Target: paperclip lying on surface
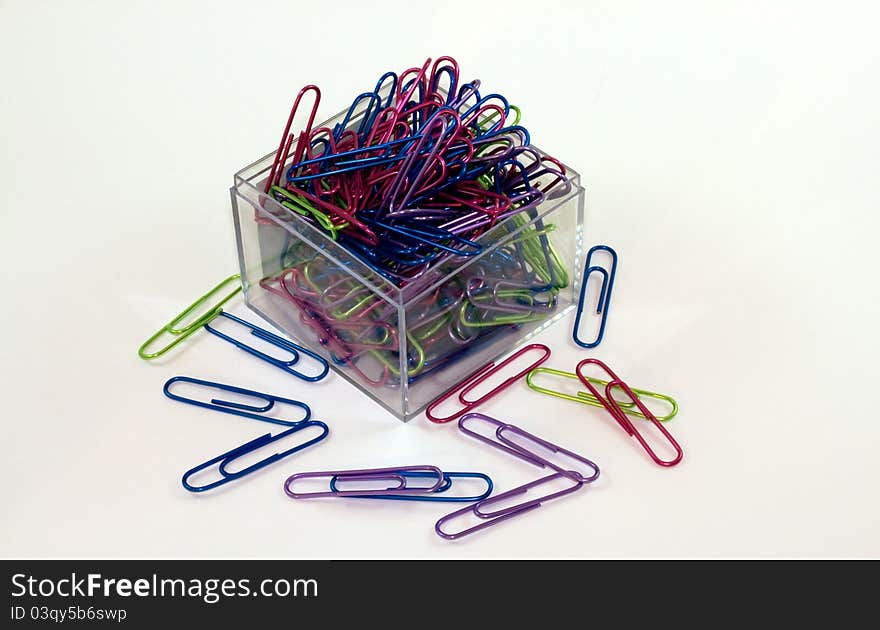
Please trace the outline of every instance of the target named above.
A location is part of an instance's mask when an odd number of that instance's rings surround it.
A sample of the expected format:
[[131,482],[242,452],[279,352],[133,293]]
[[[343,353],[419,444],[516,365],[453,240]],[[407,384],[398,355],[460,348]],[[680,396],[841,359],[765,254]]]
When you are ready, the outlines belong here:
[[[651,412],[638,397],[635,392],[612,371],[608,366],[598,359],[588,358],[577,364],[576,373],[578,377],[591,393],[630,436],[634,437],[655,463],[661,466],[669,467],[678,464],[683,456],[683,451],[677,442],[663,425]],[[616,387],[620,388],[627,396],[632,404],[636,405],[645,419],[653,423],[670,444],[677,454],[672,460],[664,460],[659,457],[636,428],[632,421],[627,417],[618,400],[614,398],[612,391]],[[604,396],[582,372],[583,368],[591,364],[599,366],[611,377],[604,388]]]
[[[313,420],[307,420],[293,424],[290,428],[275,435],[266,434],[203,463],[187,471],[182,478],[183,487],[192,492],[200,492],[207,491],[240,478],[302,450],[325,439],[329,433],[329,428],[324,422]],[[239,471],[230,472],[226,469],[233,461],[272,443],[283,439],[288,436],[310,427],[318,427],[323,429],[318,436],[282,452],[273,454],[256,463],[246,467]],[[200,486],[194,486],[188,482],[188,477],[219,463],[218,470],[222,479]]]
[[[505,423],[482,413],[473,412],[467,414],[460,419],[458,425],[460,431],[506,453],[543,468],[548,468],[582,483],[591,483],[599,477],[600,470],[594,462],[574,452],[543,439],[509,423]],[[591,471],[587,475],[555,463],[523,444],[522,441],[544,449],[554,454],[559,454],[587,467]],[[494,440],[467,427],[467,423],[474,420],[489,424],[495,428],[494,434],[496,439]],[[513,436],[520,438],[521,442],[514,442]]]
[[[323,379],[329,372],[329,363],[319,355],[309,350],[231,314],[220,311],[215,316],[221,316],[237,323],[250,330],[253,336],[291,354],[292,358],[288,360],[281,360],[263,352],[216,329],[206,322],[205,327],[207,331],[256,357],[273,365],[305,381],[314,382]],[[301,354],[305,354],[320,363],[322,367],[321,371],[315,375],[307,375],[291,367],[299,362]]]
[[[520,428],[480,413],[467,413],[460,419],[458,425],[461,431],[495,448],[535,465],[552,469],[554,473],[500,494],[485,499],[440,518],[435,525],[435,532],[445,539],[456,539],[476,532],[539,507],[545,502],[573,493],[599,477],[600,470],[592,461],[569,450],[549,442]],[[564,488],[512,506],[491,511],[486,508],[505,499],[527,493],[531,489],[560,479],[568,479],[572,484]],[[514,435],[527,443],[532,444],[556,454],[560,454],[587,466],[591,472],[587,475],[552,462],[521,442],[514,441]],[[469,512],[484,522],[458,532],[443,531],[444,524]],[[473,420],[486,423],[495,428],[495,440],[467,428],[467,423]]]
[[[584,482],[574,480],[569,476],[558,472],[547,476],[457,510],[440,518],[435,525],[435,530],[438,535],[446,539],[456,539],[476,532],[537,508],[545,502],[570,494],[584,487]],[[532,488],[563,478],[572,482],[571,486],[516,505],[491,512],[485,512],[480,509],[510,497],[527,493]],[[485,521],[469,528],[456,532],[447,532],[442,529],[444,524],[469,512]]]
[[[236,274],[225,279],[191,304],[142,344],[138,351],[139,356],[143,359],[148,360],[161,356],[193,333],[216,317],[222,310],[222,306],[241,290],[240,276]],[[179,327],[185,319],[216,295],[222,292],[225,287],[233,282],[237,285],[232,291],[210,306],[208,312],[189,324]],[[175,338],[171,342],[156,352],[147,352],[147,348],[153,344],[162,334],[168,334]]]
[[[398,467],[352,470],[323,471],[296,473],[287,478],[283,486],[286,494],[292,499],[304,499],[328,497],[348,497],[369,496],[378,494],[399,496],[429,494],[437,491],[444,484],[445,479],[441,470],[435,466],[418,465]],[[328,477],[331,481],[340,478],[346,481],[387,481],[396,482],[396,486],[356,490],[332,490],[303,493],[294,492],[291,487],[297,480]],[[407,473],[427,473],[429,479],[435,480],[430,486],[407,487]]]
[[[538,374],[547,374],[564,377],[569,379],[580,380],[577,374],[545,367],[538,367],[529,372],[526,378],[527,385],[533,390],[537,392],[593,406],[602,407],[602,403],[594,396],[585,392],[578,392],[574,395],[536,385],[534,381]],[[666,402],[671,406],[671,410],[665,415],[656,418],[663,423],[673,418],[678,413],[678,405],[675,399],[667,395],[653,392],[646,390],[633,388],[632,391],[640,398],[649,398]],[[646,418],[632,403],[617,401],[622,411],[628,415],[641,418]],[[596,385],[606,386],[609,382],[599,379],[587,377],[589,381]]]
[[[309,406],[303,402],[224,384],[183,376],[174,376],[164,384],[163,390],[166,396],[177,401],[213,410],[286,426],[291,426],[309,420],[311,413]],[[217,390],[228,392],[255,399],[265,401],[265,405],[259,406],[214,398],[207,402],[176,394],[172,390],[172,386],[176,383],[187,383]],[[295,406],[304,410],[305,416],[298,420],[289,420],[263,415],[271,410],[277,402]]]
[[[437,423],[445,423],[456,419],[495,396],[549,358],[551,351],[545,344],[528,344],[510,356],[499,363],[491,362],[473,372],[460,382],[434,400],[426,409],[426,417],[431,421]],[[542,355],[527,367],[475,400],[468,400],[466,397],[474,388],[530,350],[542,350]],[[457,393],[458,400],[464,407],[447,417],[438,417],[432,412],[437,406]]]
[[[608,315],[618,259],[615,251],[607,245],[596,245],[589,250],[586,258],[584,272],[581,282],[580,295],[572,334],[574,342],[579,346],[585,348],[593,348],[599,345],[603,338]],[[586,301],[586,293],[589,277],[593,273],[598,273],[603,277],[596,305],[596,313],[601,316],[597,338],[591,342],[586,342],[580,339],[579,334],[581,320],[584,310],[587,306]],[[591,264],[592,255],[598,251],[604,251],[609,253],[611,257],[611,266],[610,270]]]
[[[494,487],[491,478],[483,473],[473,472],[443,472],[444,483],[431,493],[422,495],[379,494],[355,496],[351,498],[444,502],[469,502],[482,500],[490,495]],[[486,483],[486,488],[482,493],[471,496],[454,496],[445,494],[453,485],[453,478],[470,478],[481,479]],[[363,481],[373,479],[388,479],[388,477],[361,475],[354,477],[344,477],[336,476],[331,479],[330,486],[331,491],[338,492],[337,484],[348,481]],[[433,477],[433,473],[406,472],[398,472],[397,474],[405,478]]]
[[[310,409],[305,403],[243,388],[177,375],[166,382],[162,391],[171,399],[205,408],[251,419],[283,425],[289,428],[275,435],[265,434],[190,469],[182,476],[182,484],[189,492],[203,492],[220,486],[240,478],[304,449],[326,438],[329,433],[329,428],[325,423],[309,419],[311,414]],[[282,452],[273,454],[239,471],[228,471],[230,463],[250,453],[309,427],[319,427],[321,431],[320,435]],[[236,402],[213,398],[208,402],[186,397],[170,391],[175,383],[187,383],[236,394],[266,402],[261,405]],[[270,411],[278,403],[286,403],[302,408],[306,413],[303,419],[292,421],[270,416],[262,415]],[[213,482],[200,486],[191,485],[188,480],[193,475],[215,465],[219,464],[217,468],[221,478]]]

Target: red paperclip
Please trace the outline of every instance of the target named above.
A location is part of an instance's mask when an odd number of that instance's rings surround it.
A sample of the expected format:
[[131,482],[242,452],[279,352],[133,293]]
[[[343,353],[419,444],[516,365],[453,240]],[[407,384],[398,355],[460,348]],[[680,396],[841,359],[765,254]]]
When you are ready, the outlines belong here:
[[[578,363],[576,373],[579,379],[628,434],[635,438],[656,464],[663,466],[670,467],[679,463],[684,455],[680,446],[669,432],[625,382],[620,379],[606,364],[596,358],[587,358]],[[634,423],[629,419],[613,396],[611,391],[616,387],[622,389],[632,403],[636,405],[647,420],[653,423],[669,442],[676,452],[675,458],[671,460],[664,460],[659,457],[636,428]],[[602,368],[609,377],[604,397],[585,375],[581,373],[583,367],[588,364],[594,364]]]
[[[491,362],[486,364],[470,374],[457,384],[434,400],[426,409],[426,417],[431,421],[437,423],[446,423],[456,419],[492,398],[547,360],[551,353],[550,348],[542,344],[528,344],[498,364]],[[544,351],[542,356],[530,365],[477,399],[469,401],[465,396],[488,378],[527,352],[536,349]],[[465,406],[450,416],[443,418],[435,416],[432,412],[438,405],[457,393],[459,401]]]
[[[272,185],[277,185],[282,170],[290,151],[293,135],[290,130],[301,100],[305,93],[312,90],[315,94],[315,101],[309,116],[307,124],[301,135],[309,136],[317,111],[321,97],[320,89],[314,85],[308,85],[301,89],[296,98],[292,107],[277,151],[264,190],[267,194]],[[299,162],[306,143],[298,141],[294,156],[294,163]]]

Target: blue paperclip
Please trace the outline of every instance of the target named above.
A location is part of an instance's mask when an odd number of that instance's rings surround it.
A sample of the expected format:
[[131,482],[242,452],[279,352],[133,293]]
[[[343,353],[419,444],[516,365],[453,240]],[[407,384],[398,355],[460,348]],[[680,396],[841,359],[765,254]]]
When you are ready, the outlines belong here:
[[[596,245],[590,249],[586,257],[584,274],[583,274],[578,307],[576,313],[573,331],[573,340],[579,346],[585,348],[593,348],[599,345],[603,338],[610,305],[611,294],[616,273],[617,259],[617,254],[612,248],[606,245]],[[597,302],[596,313],[602,315],[596,340],[592,342],[586,342],[580,339],[578,334],[582,314],[586,306],[585,298],[589,277],[594,272],[602,275],[602,282]],[[603,267],[590,265],[592,254],[597,251],[605,251],[610,254],[612,262],[610,272]]]
[[[326,438],[329,433],[329,428],[324,422],[313,420],[308,420],[297,423],[290,428],[275,435],[265,434],[214,458],[196,466],[184,473],[181,481],[185,489],[191,492],[203,492],[220,486],[240,478],[304,449]],[[320,435],[285,451],[271,455],[239,471],[231,472],[226,469],[231,462],[245,455],[297,432],[312,426],[320,427],[322,431]],[[219,463],[218,470],[222,479],[200,486],[194,486],[188,482],[188,477]]]
[[[226,312],[220,312],[219,316],[232,320],[251,330],[251,334],[260,339],[292,354],[293,358],[285,361],[271,356],[217,330],[209,325],[205,324],[205,329],[216,336],[261,359],[305,381],[314,382],[322,379],[329,373],[329,364],[323,357],[303,347]],[[322,370],[319,374],[310,376],[291,368],[300,360],[300,354],[304,354],[314,359],[322,365]]]
[[[409,495],[385,495],[381,494],[354,496],[350,498],[392,500],[426,501],[443,502],[468,502],[482,500],[490,495],[494,487],[491,478],[483,473],[471,472],[444,472],[443,477],[443,484],[430,494],[420,495],[415,494]],[[477,478],[486,481],[486,488],[484,492],[478,495],[470,496],[434,496],[449,490],[452,486],[452,478]],[[398,476],[410,478],[426,477],[433,478],[437,477],[432,473],[420,472],[399,472]],[[330,490],[336,493],[338,476],[334,476],[330,482]]]
[[[271,423],[292,427],[309,420],[311,413],[309,406],[303,402],[224,384],[183,376],[174,376],[164,384],[163,391],[167,397],[181,402],[213,410]],[[194,384],[218,390],[229,392],[264,401],[263,405],[257,405],[242,403],[214,398],[207,402],[173,393],[171,389],[173,384],[178,382]],[[274,407],[276,402],[295,406],[304,410],[305,416],[298,420],[289,420],[263,415]]]

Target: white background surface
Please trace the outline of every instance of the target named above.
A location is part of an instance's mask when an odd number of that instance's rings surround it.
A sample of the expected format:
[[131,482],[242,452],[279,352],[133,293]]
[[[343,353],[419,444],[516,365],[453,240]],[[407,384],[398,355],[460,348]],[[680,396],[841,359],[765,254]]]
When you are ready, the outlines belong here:
[[[415,11],[412,3],[4,2],[0,2],[0,190],[3,296],[0,371],[2,423],[0,554],[5,557],[683,557],[872,556],[878,554],[880,420],[876,411],[878,174],[880,166],[877,11],[873,3],[435,3]],[[604,472],[595,487],[481,534],[450,543],[434,535],[433,524],[450,506],[400,502],[290,501],[280,482],[293,471],[424,463],[490,472],[501,490],[538,476],[539,472],[421,417],[404,426],[339,378],[305,385],[201,333],[167,360],[149,365],[135,356],[141,342],[180,308],[237,267],[227,189],[236,170],[274,148],[294,95],[304,83],[316,82],[324,92],[321,115],[335,114],[388,68],[399,70],[445,53],[457,57],[465,79],[477,77],[521,106],[535,142],[581,171],[588,189],[588,242],[613,244],[622,257],[606,340],[596,352],[584,353],[570,342],[570,318],[539,338],[555,350],[549,366],[569,368],[586,355],[604,359],[633,385],[674,394],[682,410],[669,427],[685,447],[685,462],[670,471],[652,465],[600,411],[539,396],[520,384],[483,409],[595,459]],[[176,373],[212,379],[305,399],[333,431],[328,441],[219,492],[195,497],[179,487],[183,470],[266,430],[240,419],[173,403],[160,394],[163,381]]]

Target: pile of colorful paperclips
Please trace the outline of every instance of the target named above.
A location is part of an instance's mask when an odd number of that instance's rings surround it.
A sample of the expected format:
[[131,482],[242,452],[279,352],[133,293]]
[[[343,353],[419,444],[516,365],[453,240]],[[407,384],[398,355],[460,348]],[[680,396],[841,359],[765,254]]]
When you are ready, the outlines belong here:
[[[554,188],[568,185],[563,165],[530,147],[528,131],[518,125],[520,112],[499,94],[481,96],[477,79],[460,86],[458,66],[451,57],[442,57],[434,63],[382,76],[373,90],[357,96],[342,121],[333,127],[312,128],[321,94],[315,86],[306,86],[296,98],[264,188],[267,194],[358,256],[376,275],[401,287],[427,277],[447,261],[453,264],[479,253],[500,234],[521,233],[433,290],[406,315],[407,364],[410,381],[424,377],[503,329],[542,319],[556,309],[558,291],[569,284],[568,273],[546,236],[555,228],[538,220],[535,208]],[[552,351],[543,344],[528,344],[499,363],[488,363],[435,399],[426,410],[427,419],[440,425],[457,419],[460,432],[520,460],[554,472],[493,497],[494,481],[483,472],[449,472],[427,465],[294,473],[284,481],[284,492],[293,499],[342,498],[470,503],[436,521],[435,532],[445,539],[456,539],[531,511],[549,501],[578,492],[599,478],[599,467],[593,461],[508,423],[474,410],[520,380],[534,391],[602,409],[658,466],[671,467],[682,461],[683,450],[663,424],[678,413],[678,403],[669,396],[631,387],[598,358],[584,358],[569,371],[544,366]],[[288,236],[278,273],[262,280],[261,287],[294,305],[336,363],[347,365],[373,386],[391,384],[400,373],[400,332],[391,306],[309,246]],[[172,400],[285,427],[280,433],[263,435],[188,469],[181,480],[187,491],[202,492],[227,484],[317,443],[329,435],[328,425],[311,418],[311,408],[302,401],[185,376],[176,376],[165,382],[164,393]],[[223,310],[223,305],[241,290],[238,276],[231,276],[188,307],[145,342],[138,352],[144,360],[161,356],[200,328],[303,381],[316,382],[328,375],[330,364],[317,354]],[[597,244],[587,254],[572,338],[581,349],[598,347],[605,333],[618,259],[613,248]],[[302,430],[299,444],[239,469],[232,465],[238,460]],[[306,128],[296,137],[289,131],[303,95],[316,95]],[[536,358],[485,393],[475,394],[483,382],[498,375],[530,352]],[[581,334],[582,322],[592,317],[588,289],[591,279],[601,281],[595,301],[596,337],[585,340]],[[537,379],[549,376],[578,381],[586,390],[572,394],[536,384]],[[295,491],[295,483],[316,479],[327,480],[319,491]],[[286,358],[271,355],[247,342],[254,339],[279,349]],[[484,483],[479,492],[456,491],[465,479]],[[450,521],[475,518],[477,524],[449,531]],[[670,408],[659,416],[644,403],[650,399]],[[214,470],[214,479],[200,484],[192,478]],[[658,434],[670,454],[664,458],[655,447]],[[656,428],[654,439],[647,440],[639,426]],[[443,416],[438,409],[450,403],[457,408]],[[151,349],[164,336],[170,340],[160,350]],[[512,498],[523,498],[515,505],[498,506]],[[604,254],[610,259],[604,266],[594,260]],[[471,428],[479,423],[489,434]]]
[[[321,93],[315,85],[306,86],[296,98],[285,127],[264,190],[286,208],[298,214],[344,246],[377,273],[402,287],[447,256],[472,257],[483,250],[478,237],[507,217],[533,210],[554,187],[567,184],[563,165],[530,146],[529,132],[519,124],[519,112],[502,94],[481,95],[479,79],[460,85],[458,64],[450,57],[440,57],[431,65],[431,60],[399,74],[389,72],[381,76],[373,90],[356,96],[344,119],[334,127],[313,128]],[[314,93],[314,103],[305,128],[295,138],[290,129],[304,94]]]
[[[413,383],[448,365],[464,354],[524,324],[543,320],[556,312],[558,290],[568,285],[568,275],[540,228],[528,228],[515,241],[487,255],[433,290],[407,310],[406,354],[407,382]],[[293,243],[286,251],[285,270],[277,276],[263,280],[261,286],[274,295],[290,303],[298,310],[300,318],[327,350],[335,363],[349,367],[361,380],[372,386],[398,386],[400,382],[400,343],[396,308],[308,247]]]
[[[519,124],[520,111],[499,93],[481,95],[479,79],[461,85],[458,64],[450,57],[441,57],[432,63],[381,76],[372,91],[357,95],[338,125],[313,128],[321,93],[313,84],[300,91],[288,118],[264,189],[289,213],[272,212],[279,223],[306,220],[343,246],[376,274],[399,287],[437,277],[515,231],[521,232],[440,286],[407,311],[406,340],[400,343],[395,309],[344,270],[331,263],[312,247],[290,237],[280,262],[281,272],[262,280],[261,287],[292,305],[336,363],[345,366],[370,386],[399,386],[401,345],[406,345],[406,378],[411,383],[452,362],[465,351],[526,323],[539,321],[555,314],[558,291],[569,284],[568,272],[547,236],[556,228],[539,220],[536,209],[547,196],[566,193],[570,187],[563,164],[531,147],[529,132]],[[295,137],[290,130],[303,96],[311,92],[315,99],[305,128]]]

